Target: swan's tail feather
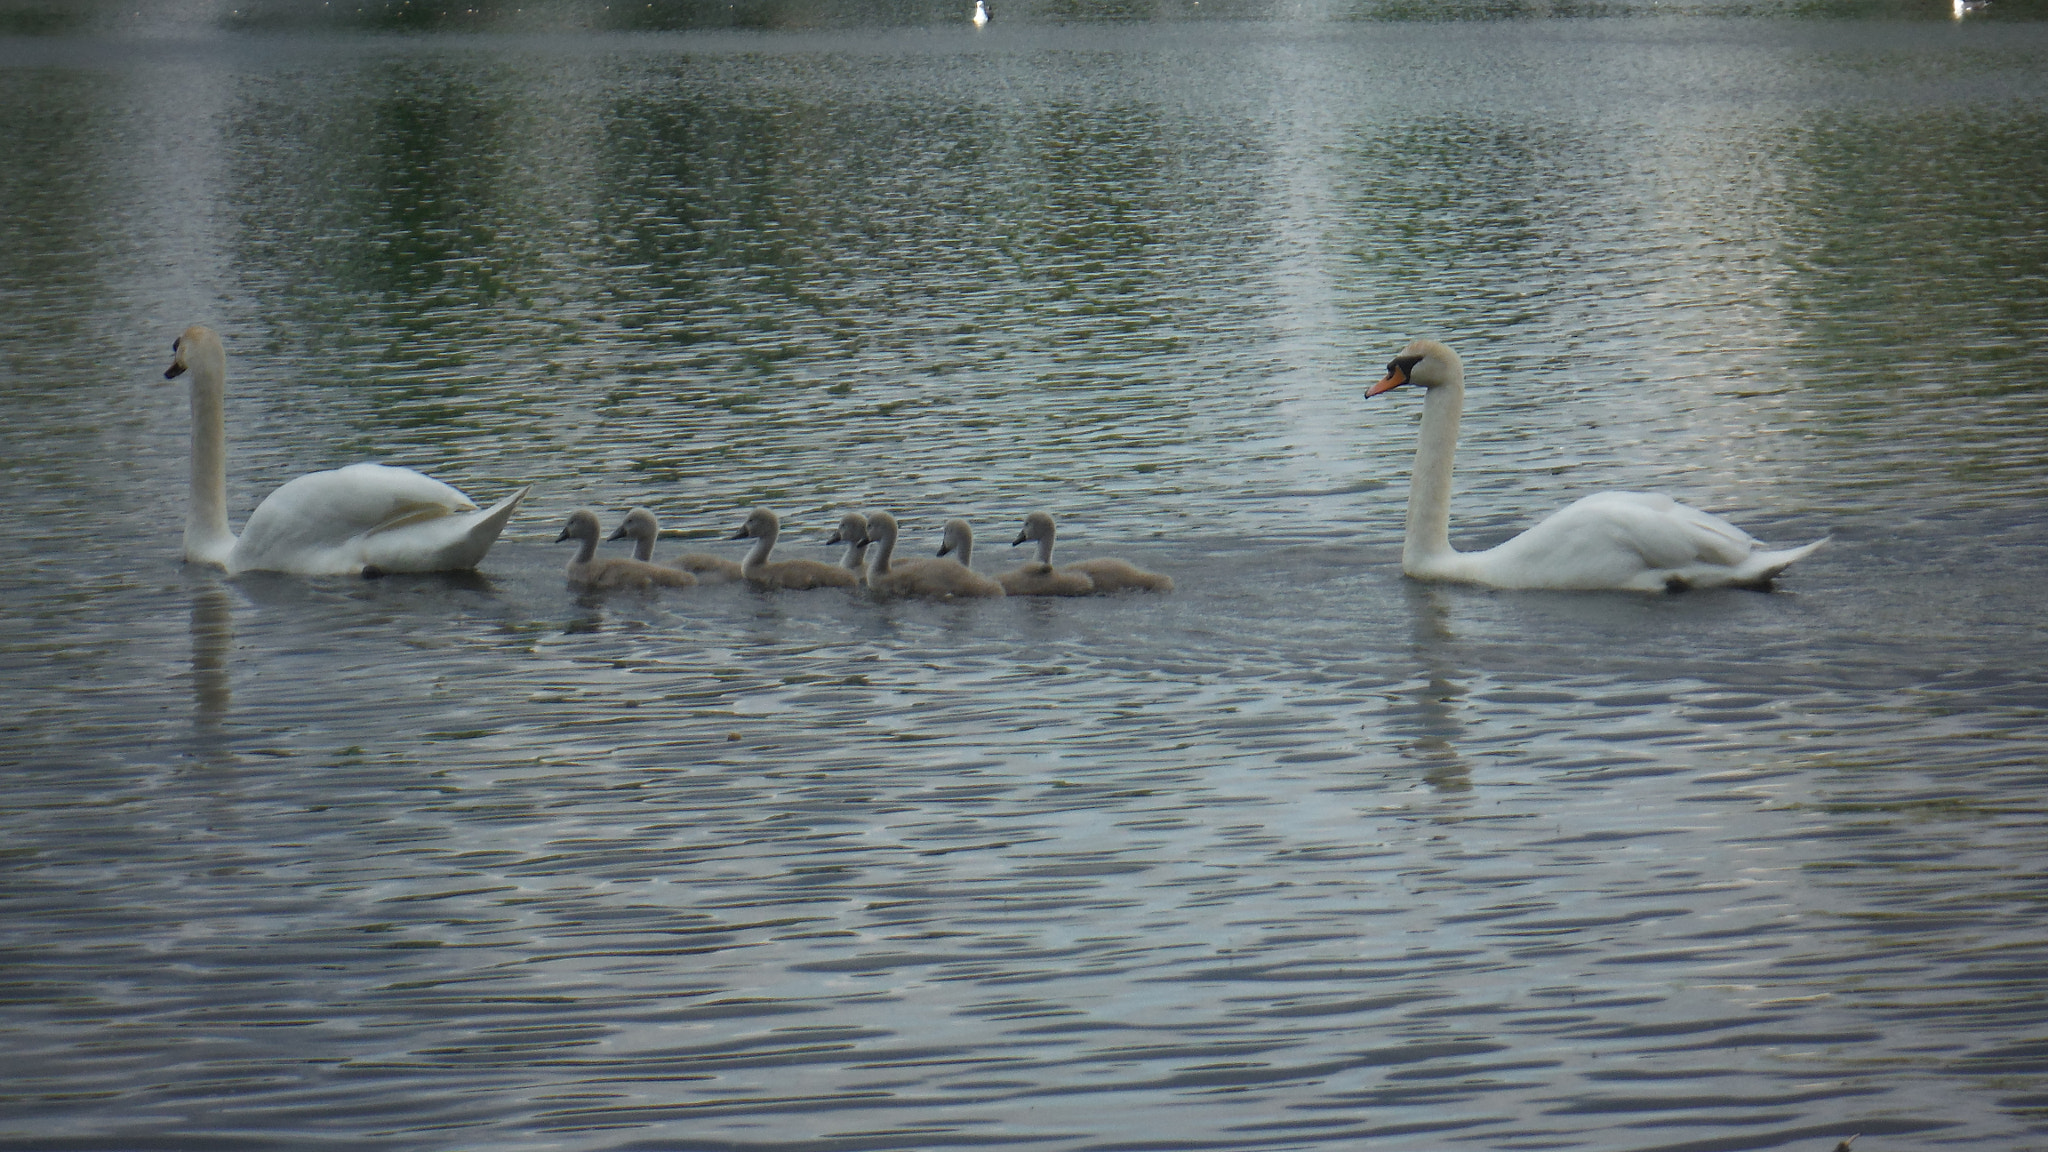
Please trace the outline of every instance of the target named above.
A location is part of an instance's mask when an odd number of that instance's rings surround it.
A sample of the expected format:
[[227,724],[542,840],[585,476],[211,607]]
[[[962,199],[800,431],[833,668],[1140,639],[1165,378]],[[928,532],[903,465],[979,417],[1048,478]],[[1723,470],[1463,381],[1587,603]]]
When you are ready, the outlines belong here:
[[530,492],[530,484],[485,511],[464,513],[409,525],[399,530],[369,537],[369,549],[363,558],[362,571],[367,574],[473,571],[492,547],[524,497]]
[[1754,587],[1766,586],[1789,566],[1827,544],[1833,537],[1825,537],[1796,548],[1753,553],[1745,572],[1745,584]]
[[465,534],[465,542],[474,549],[474,555],[464,567],[472,568],[481,561],[490,548],[496,541],[521,501],[532,489],[528,484],[480,515]]

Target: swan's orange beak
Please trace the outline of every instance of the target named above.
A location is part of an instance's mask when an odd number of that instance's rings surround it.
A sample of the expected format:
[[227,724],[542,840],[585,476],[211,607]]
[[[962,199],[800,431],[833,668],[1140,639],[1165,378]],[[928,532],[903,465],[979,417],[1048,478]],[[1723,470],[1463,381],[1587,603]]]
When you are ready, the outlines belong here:
[[1387,375],[1365,392],[1366,398],[1370,398],[1408,383],[1407,371],[1398,361],[1389,365]]

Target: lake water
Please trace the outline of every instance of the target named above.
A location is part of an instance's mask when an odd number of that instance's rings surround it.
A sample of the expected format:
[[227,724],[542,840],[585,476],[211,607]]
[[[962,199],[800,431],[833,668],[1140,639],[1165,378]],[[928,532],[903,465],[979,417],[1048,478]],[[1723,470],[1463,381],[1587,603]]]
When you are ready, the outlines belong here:
[[[432,4],[57,5],[0,6],[0,384],[7,402],[0,606],[0,1147],[30,1149],[1756,1149],[2048,1148],[2044,612],[2048,612],[2048,26],[2018,2],[1952,21],[1945,6],[1498,6],[1004,3],[979,31],[952,5],[568,5],[438,14]],[[1418,398],[1361,392],[1412,336],[1453,342],[1470,375],[1453,538],[1484,546],[1593,489],[1667,490],[1781,545],[1834,537],[1768,594],[1509,594],[1406,582],[1397,562]],[[1055,511],[1065,558],[1118,553],[1176,578],[1172,596],[932,605],[726,588],[599,599],[566,587],[557,529],[580,506],[612,525],[634,503],[714,552],[755,505],[783,513],[782,554],[821,557],[839,509],[892,509],[920,552],[953,514],[981,529],[980,567],[1006,566],[1025,511]],[[226,579],[178,562],[189,420],[169,343],[194,322],[228,343],[231,521],[291,475],[366,458],[425,468],[487,502],[530,482],[534,493],[475,578]]]

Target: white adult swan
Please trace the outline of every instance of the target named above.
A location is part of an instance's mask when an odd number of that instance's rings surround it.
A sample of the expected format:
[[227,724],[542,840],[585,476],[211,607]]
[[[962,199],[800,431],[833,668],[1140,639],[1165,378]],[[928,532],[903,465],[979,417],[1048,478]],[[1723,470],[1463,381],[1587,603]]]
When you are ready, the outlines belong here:
[[1365,393],[1368,398],[1411,383],[1426,390],[1408,505],[1402,563],[1405,574],[1416,579],[1470,583],[1506,589],[1673,591],[1712,586],[1765,587],[1781,570],[1826,543],[1827,538],[1793,549],[1769,550],[1731,523],[1660,494],[1606,492],[1588,496],[1560,510],[1509,541],[1481,552],[1459,553],[1449,543],[1449,509],[1453,462],[1464,390],[1462,363],[1450,348],[1430,339],[1411,342],[1388,366],[1387,375]]
[[523,488],[485,512],[454,487],[412,470],[373,464],[357,464],[297,477],[271,492],[250,515],[239,538],[228,529],[226,507],[224,400],[226,369],[224,347],[215,331],[193,325],[174,344],[174,360],[164,377],[171,380],[188,372],[192,420],[190,503],[184,537],[184,560],[221,567],[229,573],[273,571],[307,575],[410,573],[471,570],[483,559],[529,488]]

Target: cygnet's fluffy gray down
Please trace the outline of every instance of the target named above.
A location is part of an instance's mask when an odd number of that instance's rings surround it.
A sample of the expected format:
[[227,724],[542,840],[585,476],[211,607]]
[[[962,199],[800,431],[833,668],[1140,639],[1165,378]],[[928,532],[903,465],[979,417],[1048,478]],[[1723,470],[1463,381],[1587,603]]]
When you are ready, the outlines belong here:
[[[1171,592],[1175,585],[1170,577],[1141,569],[1121,559],[1105,558],[1086,560],[1054,568],[1050,562],[1056,533],[1051,514],[1040,511],[1027,515],[1022,529],[1012,546],[1034,540],[1038,547],[1037,567],[1047,575],[1055,573],[1070,573],[1083,576],[1090,581],[1092,594],[1111,594],[1130,591]],[[1009,575],[1021,573],[1034,566],[1028,565],[1005,575],[1006,583]],[[1041,593],[1072,595],[1081,593]]]
[[843,515],[832,536],[825,542],[829,545],[843,545],[847,548],[840,566],[855,574],[857,580],[864,583],[866,578],[867,518],[857,512],[849,511]]
[[[1060,569],[1041,559],[1020,565],[996,576],[1008,596],[1087,596],[1095,591],[1093,580],[1082,572]],[[1028,537],[1021,534],[1011,547],[1023,543]]]
[[759,589],[802,590],[830,587],[856,587],[859,581],[854,574],[843,567],[806,559],[771,562],[769,557],[779,535],[779,519],[775,513],[766,509],[755,509],[732,539],[752,538],[756,542],[741,565],[744,578]]
[[[892,561],[899,528],[893,516],[885,511],[868,516],[867,540],[872,550],[869,563],[868,586],[875,595],[886,597],[952,598],[1002,597],[1005,593],[999,583],[950,559],[937,559],[898,563]],[[971,531],[966,540],[968,552],[971,556]]]
[[[631,538],[634,543],[634,559],[652,564],[654,543],[659,533],[659,523],[651,510],[636,506],[630,510],[622,523],[608,539]],[[742,579],[741,564],[730,559],[704,553],[685,553],[674,560],[669,566],[694,574],[701,582],[732,582]]]
[[595,514],[587,510],[579,510],[571,515],[557,542],[575,540],[579,545],[578,552],[567,567],[566,575],[569,583],[597,590],[673,588],[693,587],[697,581],[690,573],[634,559],[620,557],[595,559],[601,529]]

